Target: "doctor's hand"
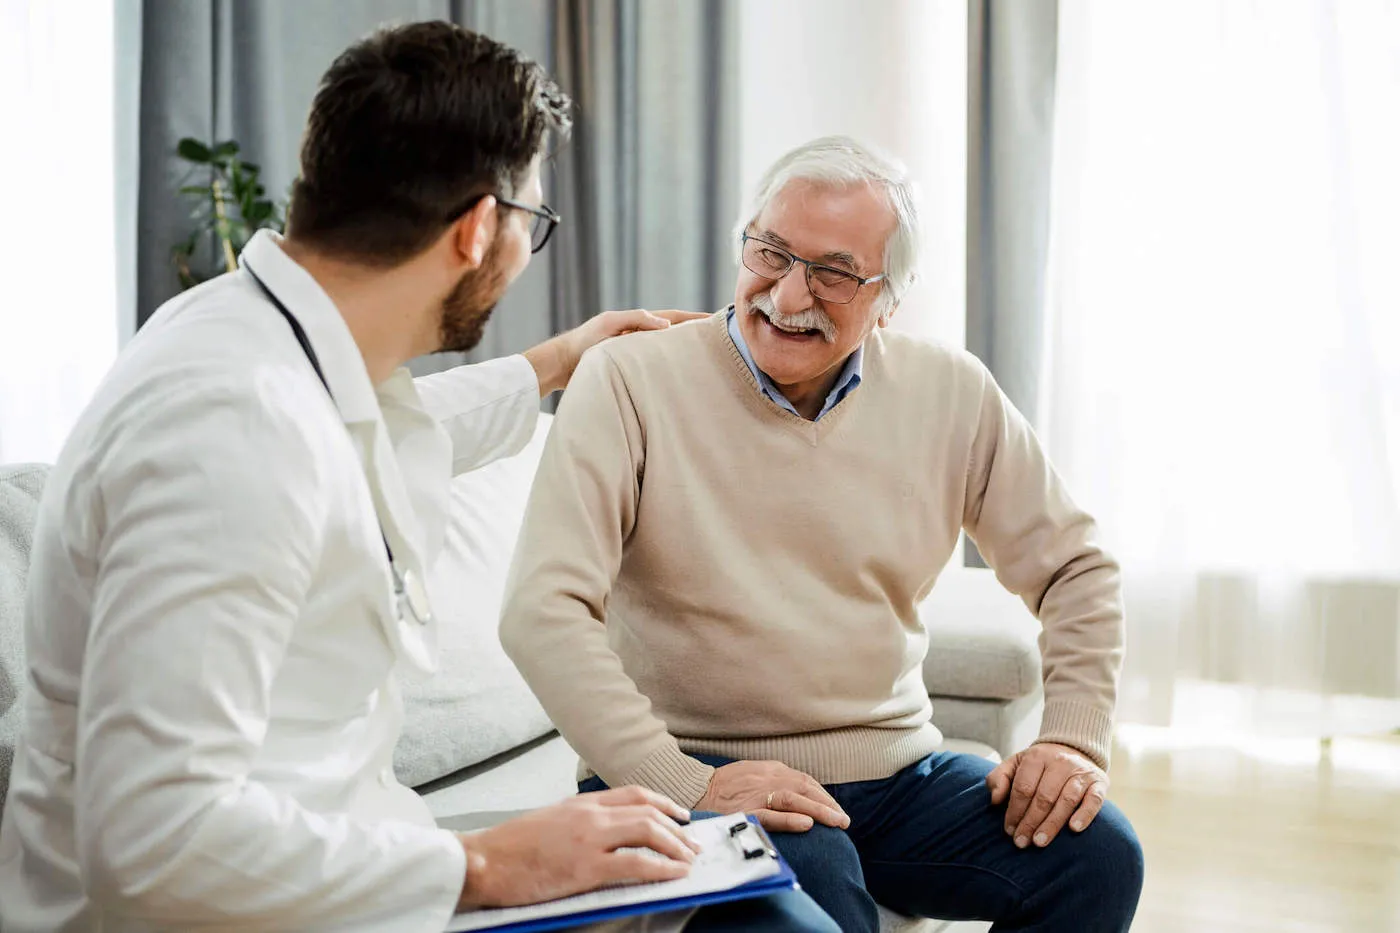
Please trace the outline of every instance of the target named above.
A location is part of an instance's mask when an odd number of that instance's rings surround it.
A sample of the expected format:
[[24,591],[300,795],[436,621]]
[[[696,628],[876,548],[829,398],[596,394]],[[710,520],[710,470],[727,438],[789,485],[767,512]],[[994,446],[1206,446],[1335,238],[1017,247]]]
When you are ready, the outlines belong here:
[[650,882],[678,879],[688,874],[698,848],[680,829],[678,822],[688,821],[689,813],[664,797],[636,786],[580,795],[479,832],[457,834],[468,861],[458,910],[531,904],[577,894],[622,881]]
[[538,378],[542,397],[565,387],[585,351],[608,338],[638,331],[663,330],[674,324],[709,317],[707,313],[673,310],[651,311],[637,309],[622,311],[609,311],[596,315],[578,327],[550,339],[526,351],[524,355],[534,368]]
[[814,820],[842,830],[850,825],[849,817],[819,783],[808,775],[775,761],[739,761],[716,768],[705,794],[694,809],[725,814],[742,811],[754,814],[766,829],[784,832],[804,832],[812,828]]
[[1004,826],[1018,848],[1048,846],[1067,823],[1073,832],[1080,832],[1092,822],[1101,810],[1107,797],[1109,779],[1106,773],[1076,749],[1053,743],[1038,743],[1002,762],[986,778],[993,806],[1008,802]]

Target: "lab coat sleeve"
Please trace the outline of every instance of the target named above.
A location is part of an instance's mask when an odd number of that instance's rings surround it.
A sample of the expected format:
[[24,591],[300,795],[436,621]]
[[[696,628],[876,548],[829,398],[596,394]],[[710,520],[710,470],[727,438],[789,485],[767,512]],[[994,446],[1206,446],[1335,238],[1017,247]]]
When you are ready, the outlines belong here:
[[451,439],[453,447],[453,474],[457,475],[520,452],[532,438],[539,414],[540,392],[538,378],[532,365],[521,354],[476,364],[459,366],[446,371],[416,378],[415,386],[426,411],[442,425]]
[[281,791],[249,778],[268,728],[270,697],[318,564],[331,504],[322,478],[343,465],[297,421],[311,405],[327,403],[318,386],[222,381],[206,375],[173,388],[112,429],[123,435],[105,444],[96,487],[97,541],[92,623],[83,666],[78,721],[74,832],[84,889],[104,912],[159,929],[326,930],[442,931],[460,894],[466,861],[453,833],[403,822],[369,822],[330,812],[312,812]]

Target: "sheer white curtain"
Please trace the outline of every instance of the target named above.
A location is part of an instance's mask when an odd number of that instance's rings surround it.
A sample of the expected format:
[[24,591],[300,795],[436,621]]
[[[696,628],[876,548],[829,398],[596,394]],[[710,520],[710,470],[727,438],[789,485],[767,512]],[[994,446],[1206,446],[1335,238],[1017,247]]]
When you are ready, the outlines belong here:
[[1097,515],[1126,570],[1130,644],[1121,719],[1159,724],[1227,718],[1235,725],[1275,733],[1314,735],[1400,725],[1400,449],[1400,6],[1381,0],[1282,0],[1271,2],[1061,0],[1047,354],[1041,434],[1081,502]]
[[61,0],[0,0],[0,117],[5,129],[5,143],[0,148],[0,182],[4,187],[5,222],[0,223],[0,464],[30,460],[53,461],[75,420],[113,359],[118,345],[113,158],[113,12],[111,3],[74,3]]

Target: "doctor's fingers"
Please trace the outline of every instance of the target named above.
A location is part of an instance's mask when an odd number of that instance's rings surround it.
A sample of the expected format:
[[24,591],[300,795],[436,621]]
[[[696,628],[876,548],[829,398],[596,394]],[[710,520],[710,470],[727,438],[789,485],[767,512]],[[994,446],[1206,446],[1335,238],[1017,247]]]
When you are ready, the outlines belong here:
[[708,312],[696,312],[673,309],[649,311],[651,315],[662,318],[672,324],[677,324],[709,317],[712,315]]
[[594,843],[609,851],[627,848],[644,847],[670,859],[690,863],[700,849],[677,824],[649,807],[615,808],[593,837]]
[[642,883],[675,880],[685,877],[691,870],[691,864],[657,856],[640,850],[632,849],[606,853],[592,870],[594,887],[620,883]]
[[610,807],[627,807],[645,805],[653,807],[675,820],[684,823],[690,820],[689,812],[663,795],[635,785],[579,795],[572,800],[577,801],[591,802]]

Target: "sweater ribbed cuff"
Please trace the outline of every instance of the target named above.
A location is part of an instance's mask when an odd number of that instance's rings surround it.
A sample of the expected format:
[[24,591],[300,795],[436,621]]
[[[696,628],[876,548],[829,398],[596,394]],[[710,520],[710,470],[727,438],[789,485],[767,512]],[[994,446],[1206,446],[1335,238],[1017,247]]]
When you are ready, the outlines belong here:
[[686,755],[672,739],[665,745],[648,755],[639,766],[626,776],[622,783],[626,785],[635,784],[661,793],[688,810],[694,810],[698,802],[707,792],[712,775],[716,769]]
[[1092,706],[1072,701],[1051,699],[1046,701],[1040,734],[1035,743],[1056,743],[1077,749],[1106,771],[1110,760],[1112,732],[1112,716]]

